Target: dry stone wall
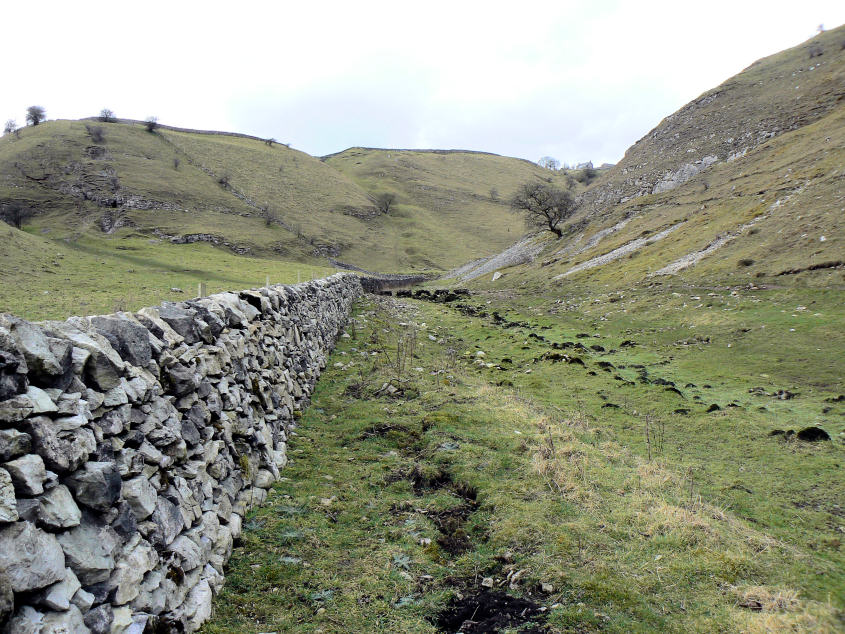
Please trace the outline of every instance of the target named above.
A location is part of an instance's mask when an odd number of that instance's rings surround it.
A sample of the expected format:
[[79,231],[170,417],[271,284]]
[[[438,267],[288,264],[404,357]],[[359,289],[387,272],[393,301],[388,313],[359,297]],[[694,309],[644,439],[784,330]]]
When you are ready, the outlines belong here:
[[341,274],[308,283],[223,294],[126,313],[35,324],[0,313],[0,630],[8,632],[94,632],[195,631],[209,615],[212,597],[223,585],[223,570],[248,508],[261,503],[286,462],[286,435],[309,396],[362,288],[357,275]]

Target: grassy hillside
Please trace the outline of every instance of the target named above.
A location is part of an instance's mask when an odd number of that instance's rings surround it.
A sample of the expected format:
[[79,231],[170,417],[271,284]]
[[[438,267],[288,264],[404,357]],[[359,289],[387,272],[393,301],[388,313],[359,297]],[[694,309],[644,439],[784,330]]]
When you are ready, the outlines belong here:
[[[845,27],[840,27],[794,49],[766,58],[674,114],[628,151],[624,160],[606,172],[582,194],[582,205],[560,241],[544,235],[536,239],[544,248],[533,264],[509,269],[492,288],[531,286],[535,291],[566,292],[572,288],[626,288],[633,283],[662,284],[669,276],[697,286],[742,283],[843,287],[845,191],[843,187],[845,151],[845,50],[839,46]],[[810,59],[809,49],[823,53]]]
[[[399,152],[390,160],[385,159],[389,152],[369,152],[365,161],[360,151],[349,150],[324,162],[280,144],[269,145],[254,138],[195,133],[161,128],[150,134],[139,124],[84,121],[52,121],[0,138],[0,202],[20,204],[36,213],[27,226],[51,239],[99,238],[103,233],[121,235],[131,231],[168,238],[211,241],[238,253],[325,265],[330,258],[371,270],[398,271],[445,270],[471,258],[496,252],[521,232],[520,221],[509,213],[503,200],[526,178],[550,178],[552,174],[524,161],[480,153],[449,153]],[[397,204],[387,214],[379,213],[371,197],[386,190],[398,194]]]
[[425,254],[432,268],[447,270],[468,260],[492,254],[513,242],[524,231],[521,221],[509,211],[507,201],[521,183],[535,179],[552,180],[563,187],[563,175],[543,169],[530,162],[496,155],[475,152],[399,150],[353,148],[324,158],[326,163],[352,179],[363,189],[372,193],[396,193],[401,215],[410,219],[406,230],[399,235],[399,249],[407,253]]
[[602,215],[613,205],[666,188],[681,168],[687,165],[686,175],[701,169],[706,174],[708,164],[734,160],[773,138],[819,120],[842,105],[845,94],[845,67],[843,63],[845,30],[844,26],[820,34],[798,46],[757,61],[742,72],[710,90],[669,116],[628,150],[622,160],[604,175],[583,197],[583,214]]

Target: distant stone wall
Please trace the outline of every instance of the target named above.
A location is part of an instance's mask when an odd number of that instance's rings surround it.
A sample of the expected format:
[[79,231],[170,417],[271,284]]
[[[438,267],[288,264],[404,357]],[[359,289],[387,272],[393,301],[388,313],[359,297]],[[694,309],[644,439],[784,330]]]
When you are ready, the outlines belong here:
[[307,283],[222,294],[125,313],[34,324],[0,313],[0,630],[8,632],[93,632],[194,631],[209,617],[212,597],[223,585],[223,570],[248,508],[261,503],[286,462],[286,435],[308,398],[362,288],[356,275],[342,274]]

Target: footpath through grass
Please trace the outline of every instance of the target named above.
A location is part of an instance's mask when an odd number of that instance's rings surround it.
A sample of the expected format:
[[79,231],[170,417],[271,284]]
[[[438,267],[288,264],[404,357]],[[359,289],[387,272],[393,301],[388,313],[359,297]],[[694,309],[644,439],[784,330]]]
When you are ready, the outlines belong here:
[[[656,380],[660,366],[649,365],[650,382],[618,380],[595,350],[577,348],[579,331],[467,315],[450,306],[406,300],[379,299],[362,303],[317,387],[312,403],[289,441],[290,464],[264,506],[249,515],[206,632],[705,631],[835,631],[843,626],[844,583],[839,506],[843,494],[841,441],[810,443],[767,436],[766,422],[743,407],[706,412],[703,404],[688,405],[689,414],[675,414],[677,396]],[[634,353],[615,338],[600,342],[622,356]],[[796,507],[794,497],[803,494],[809,504]]]

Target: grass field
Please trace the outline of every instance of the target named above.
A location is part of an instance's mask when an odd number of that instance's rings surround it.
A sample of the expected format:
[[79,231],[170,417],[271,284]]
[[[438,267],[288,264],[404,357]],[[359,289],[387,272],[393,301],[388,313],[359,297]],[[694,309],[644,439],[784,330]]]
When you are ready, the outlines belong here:
[[[845,608],[842,538],[844,404],[824,401],[841,393],[842,379],[831,362],[814,372],[790,363],[775,364],[777,345],[749,354],[739,333],[727,335],[739,315],[756,309],[769,327],[792,325],[801,343],[831,341],[827,354],[841,352],[840,323],[813,330],[810,316],[783,317],[777,306],[813,299],[785,294],[760,307],[751,295],[713,300],[731,311],[722,322],[688,332],[712,337],[709,345],[673,341],[687,321],[664,306],[656,323],[646,307],[630,319],[622,313],[597,323],[598,312],[552,314],[560,305],[516,305],[499,319],[465,313],[492,312],[484,296],[472,298],[465,309],[412,301],[363,303],[331,362],[288,448],[292,461],[265,507],[250,514],[206,632],[318,631],[455,632],[466,618],[477,622],[463,631],[837,631]],[[797,429],[819,421],[834,440],[814,443],[769,434],[774,428]],[[786,401],[770,395],[786,388],[800,393]],[[821,294],[814,297],[818,309],[832,307]],[[672,380],[682,394],[666,390]]]
[[197,296],[199,283],[205,283],[207,293],[265,286],[268,276],[270,283],[293,283],[333,273],[334,269],[301,263],[239,256],[207,244],[175,245],[165,241],[133,233],[92,238],[87,236],[68,242],[47,240],[0,224],[0,238],[6,245],[0,252],[0,312],[9,312],[30,320],[63,319],[71,315],[103,314],[123,310],[134,310],[166,301],[179,301]]

